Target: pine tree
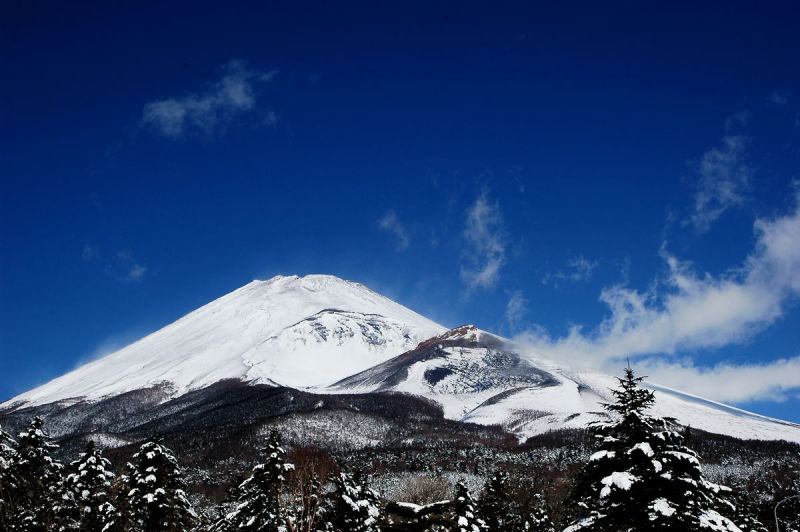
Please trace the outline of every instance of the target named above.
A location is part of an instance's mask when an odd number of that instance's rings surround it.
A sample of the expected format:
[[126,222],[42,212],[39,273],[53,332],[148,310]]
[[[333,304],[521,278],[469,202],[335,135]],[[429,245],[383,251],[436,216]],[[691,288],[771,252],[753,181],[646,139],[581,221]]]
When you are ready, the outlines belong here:
[[127,464],[127,473],[122,479],[123,487],[124,520],[129,529],[147,532],[166,531],[183,531],[191,528],[197,521],[197,516],[186,496],[185,483],[178,462],[170,450],[156,439],[152,439],[141,445],[137,453],[133,455],[132,462]]
[[275,532],[285,530],[289,519],[281,501],[286,475],[295,468],[293,464],[287,463],[285,450],[281,447],[280,434],[276,431],[272,431],[266,446],[261,452],[265,459],[264,463],[259,464],[254,467],[250,476],[238,486],[234,493],[237,501],[237,507],[214,526],[214,530],[233,530]]
[[38,416],[33,418],[28,429],[19,434],[8,474],[16,483],[9,509],[10,516],[8,526],[9,530],[37,531],[44,530],[75,530],[76,524],[72,518],[72,512],[75,506],[71,494],[63,485],[62,476],[63,466],[50,455],[57,447],[43,429],[43,420]]
[[502,471],[496,471],[486,484],[479,500],[478,508],[483,519],[489,530],[505,530],[509,529],[511,524],[508,495],[508,475]]
[[66,485],[72,492],[78,508],[78,519],[81,531],[101,531],[113,529],[116,510],[111,501],[111,489],[115,476],[111,469],[111,462],[104,457],[93,441],[89,441],[84,452],[79,459],[70,464],[70,473],[66,480]]
[[456,486],[455,497],[453,501],[453,530],[459,532],[479,532],[487,530],[485,522],[478,516],[475,502],[469,490],[463,482],[459,481]]
[[731,499],[735,506],[735,511],[733,515],[733,520],[743,532],[769,532],[762,522],[757,519],[757,511],[751,494],[746,494],[740,491],[735,491]]
[[555,532],[555,528],[547,510],[543,496],[537,492],[533,497],[534,501],[533,507],[528,515],[522,521],[521,525],[518,525],[513,529],[528,532]]
[[378,532],[381,515],[381,508],[377,494],[367,487],[360,472],[352,473],[343,470],[332,479],[335,488],[328,502],[324,518],[328,521],[324,529],[340,532]]
[[9,529],[13,513],[12,509],[18,492],[18,481],[15,476],[14,467],[17,456],[15,448],[17,443],[13,438],[0,427],[0,529]]
[[15,449],[17,442],[6,432],[5,432],[0,425],[0,482],[4,481],[11,468],[16,457],[16,453]]
[[704,480],[697,454],[683,445],[683,436],[672,418],[649,417],[645,411],[655,403],[654,393],[640,386],[643,377],[635,377],[629,366],[625,371],[625,378],[618,379],[620,388],[612,391],[616,402],[603,405],[612,420],[608,422],[596,422],[591,430],[600,442],[600,449],[592,455],[573,494],[580,515],[567,530],[571,532],[587,530],[597,531],[702,530],[740,531],[735,524],[718,512],[732,514],[735,508],[724,498],[731,490]]

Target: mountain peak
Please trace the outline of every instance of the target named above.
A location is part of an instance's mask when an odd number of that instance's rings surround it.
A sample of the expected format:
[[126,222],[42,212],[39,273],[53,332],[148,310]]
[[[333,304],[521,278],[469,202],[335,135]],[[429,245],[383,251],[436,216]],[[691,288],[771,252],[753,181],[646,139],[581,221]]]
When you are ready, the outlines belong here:
[[[445,417],[482,424],[499,424],[522,438],[557,428],[582,428],[592,421],[600,404],[609,400],[608,390],[614,386],[614,377],[586,371],[573,371],[554,362],[530,358],[524,348],[469,323],[449,330],[364,286],[329,275],[293,275],[253,281],[217,299],[123,349],[88,364],[2,404],[1,408],[102,401],[129,392],[145,390],[149,401],[164,401],[229,380],[313,390],[317,393],[399,392],[425,397],[441,405]],[[800,440],[800,428],[657,387],[658,401],[655,414],[675,417],[685,424],[736,437]]]
[[332,275],[326,274],[288,275],[279,274],[265,280],[255,279],[251,284],[265,285],[292,284],[297,284],[309,287],[322,287],[337,284],[363,286],[358,283],[351,281]]
[[254,281],[215,300],[123,349],[90,363],[7,402],[3,406],[19,403],[41,404],[67,400],[93,400],[141,388],[158,387],[172,390],[169,395],[177,395],[227,379],[299,387],[326,385],[411,349],[420,342],[444,331],[443,327],[360,284],[329,275],[292,275]]

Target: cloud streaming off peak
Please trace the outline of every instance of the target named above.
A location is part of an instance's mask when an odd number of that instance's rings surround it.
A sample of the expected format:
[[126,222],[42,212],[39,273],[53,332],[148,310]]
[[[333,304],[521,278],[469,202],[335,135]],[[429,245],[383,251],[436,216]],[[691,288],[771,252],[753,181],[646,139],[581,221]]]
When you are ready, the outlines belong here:
[[380,230],[389,234],[395,238],[398,251],[402,251],[408,248],[410,244],[410,239],[407,231],[404,225],[402,224],[394,210],[389,210],[378,221],[378,226]]
[[467,210],[466,219],[463,235],[466,245],[461,271],[461,278],[469,288],[479,288],[486,289],[493,288],[499,280],[501,270],[506,261],[506,240],[503,225],[502,214],[498,203],[490,200],[488,193],[484,191]]

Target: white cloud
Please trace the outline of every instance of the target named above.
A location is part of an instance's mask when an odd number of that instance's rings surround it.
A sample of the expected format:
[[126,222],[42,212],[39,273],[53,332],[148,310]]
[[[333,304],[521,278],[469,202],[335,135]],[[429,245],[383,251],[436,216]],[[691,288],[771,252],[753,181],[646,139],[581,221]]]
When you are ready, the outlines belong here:
[[510,330],[514,331],[517,330],[527,310],[527,306],[528,300],[523,295],[522,291],[517,291],[513,292],[506,306],[505,313],[505,318]]
[[[191,132],[197,132],[211,136],[227,125],[235,118],[244,113],[255,109],[258,85],[269,82],[277,75],[277,71],[263,72],[247,68],[245,64],[239,61],[232,61],[226,65],[223,77],[202,92],[190,93],[178,98],[171,98],[149,102],[143,108],[142,124],[153,128],[162,135],[174,139],[178,139]],[[265,123],[274,124],[278,117],[273,111],[266,114]]]
[[691,361],[675,362],[663,360],[648,360],[639,365],[639,372],[650,375],[648,380],[689,393],[706,397],[720,402],[737,403],[756,400],[783,401],[800,387],[800,356],[777,360],[762,364],[737,364],[723,363],[704,368],[698,367]]
[[471,288],[482,288],[487,289],[495,286],[500,276],[500,271],[505,263],[506,258],[505,254],[506,246],[503,230],[503,219],[498,204],[489,202],[488,194],[484,191],[467,210],[465,227],[463,235],[468,247],[463,254],[466,264],[461,266],[461,279]]
[[695,164],[697,179],[692,215],[684,222],[691,225],[699,232],[705,232],[728,209],[742,205],[745,201],[745,193],[748,189],[752,170],[746,160],[746,138],[739,135],[728,135],[723,137],[721,146],[707,151]]
[[394,210],[390,210],[378,221],[378,225],[381,230],[393,235],[396,239],[397,243],[397,249],[401,251],[407,249],[411,243],[407,232]]
[[559,270],[554,273],[546,273],[542,279],[542,284],[557,286],[561,282],[570,282],[575,283],[587,281],[591,278],[594,270],[598,265],[598,261],[589,260],[581,255],[570,259],[567,263],[566,270]]
[[147,269],[146,265],[137,264],[133,264],[128,272],[126,279],[130,281],[140,281],[146,273]]
[[776,106],[783,106],[787,104],[792,96],[792,91],[783,89],[785,90],[776,90],[771,93],[767,96],[767,101],[772,104]]
[[[518,339],[530,344],[542,354],[569,363],[604,369],[627,357],[637,358],[637,364],[644,364],[654,381],[678,385],[678,375],[690,382],[689,375],[700,377],[714,371],[730,375],[764,376],[761,386],[742,387],[737,400],[775,395],[779,389],[800,387],[800,372],[775,382],[784,384],[770,386],[767,377],[773,375],[787,361],[745,366],[723,365],[711,370],[699,369],[689,363],[671,361],[679,352],[720,347],[743,342],[770,325],[783,315],[788,302],[800,295],[800,194],[793,213],[771,220],[759,220],[755,223],[756,247],[740,267],[719,276],[695,274],[691,266],[664,252],[663,256],[668,269],[666,277],[644,293],[621,285],[607,287],[600,293],[600,300],[609,307],[610,313],[598,326],[587,332],[575,325],[565,337],[554,339],[541,330],[524,333]],[[731,400],[724,380],[708,379],[700,395]],[[797,359],[789,359],[790,366]]]

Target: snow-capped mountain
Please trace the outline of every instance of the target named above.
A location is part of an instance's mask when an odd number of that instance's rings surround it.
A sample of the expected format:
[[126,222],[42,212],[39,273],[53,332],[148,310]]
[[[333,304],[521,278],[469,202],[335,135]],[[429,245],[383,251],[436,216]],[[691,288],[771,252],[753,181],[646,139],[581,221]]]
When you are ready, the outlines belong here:
[[[602,408],[601,403],[612,401],[610,390],[618,384],[613,377],[589,371],[575,371],[537,357],[523,347],[469,325],[454,329],[421,343],[417,348],[336,383],[328,389],[334,393],[397,391],[426,397],[442,405],[445,417],[485,425],[498,425],[523,438],[560,428],[581,428],[598,419]],[[655,415],[673,417],[683,424],[711,432],[747,439],[783,439],[800,442],[800,426],[758,415],[652,384],[647,384],[656,391]]]
[[559,384],[555,376],[528,363],[515,352],[508,350],[503,339],[482,331],[471,325],[466,325],[446,332],[420,343],[416,348],[374,367],[340,381],[329,387],[332,392],[363,393],[387,391],[395,391],[424,396],[442,405],[445,416],[451,419],[462,419],[485,402],[510,391],[526,388],[546,388]]
[[[365,394],[399,392],[424,397],[440,405],[446,418],[484,425],[499,425],[522,438],[561,428],[581,428],[596,419],[601,403],[611,400],[609,389],[617,385],[613,377],[589,371],[579,371],[542,358],[524,347],[470,325],[449,330],[359,284],[329,276],[312,275],[304,277],[281,276],[265,281],[255,281],[208,304],[143,339],[0,405],[5,411],[56,403],[55,408],[96,403],[147,389],[158,390],[158,394],[137,394],[159,404],[230,380],[299,389],[314,394]],[[684,424],[707,431],[742,438],[800,440],[800,425],[779,421],[650,384],[656,391],[655,415],[675,417]]]
[[175,322],[116,352],[99,359],[14,398],[0,406],[16,404],[37,405],[59,401],[94,400],[152,386],[166,386],[172,397],[210,385],[224,379],[297,387],[326,385],[386,360],[416,346],[420,341],[442,332],[445,328],[357,283],[325,275],[278,276],[266,281],[254,281],[192,312]]

